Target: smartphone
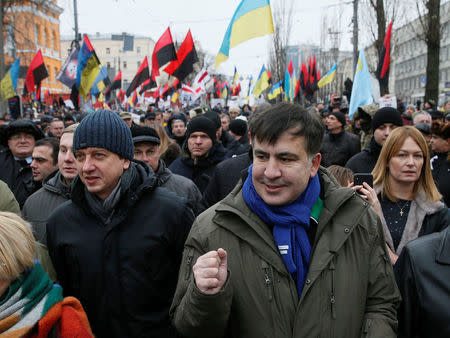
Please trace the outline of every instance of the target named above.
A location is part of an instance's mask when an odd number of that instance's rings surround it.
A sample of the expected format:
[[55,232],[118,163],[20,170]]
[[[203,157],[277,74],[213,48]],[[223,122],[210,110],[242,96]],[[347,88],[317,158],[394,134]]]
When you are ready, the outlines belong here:
[[373,188],[373,177],[371,173],[355,173],[354,176],[354,185],[362,185],[364,181],[365,182],[371,187]]

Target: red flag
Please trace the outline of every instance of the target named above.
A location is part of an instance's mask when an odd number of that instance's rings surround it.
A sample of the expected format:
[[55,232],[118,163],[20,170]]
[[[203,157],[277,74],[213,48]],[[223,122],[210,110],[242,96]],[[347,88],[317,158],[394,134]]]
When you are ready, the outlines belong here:
[[160,93],[160,86],[158,86],[158,87],[155,91],[153,95],[153,96],[155,99],[159,97]]
[[384,41],[376,73],[377,78],[381,81],[382,81],[386,84],[387,84],[389,76],[390,56],[390,45],[392,25],[392,21],[388,27]]
[[198,61],[198,59],[193,40],[190,29],[186,36],[177,53],[177,60],[171,62],[164,70],[167,73],[176,77],[182,82],[193,70],[193,64]]
[[148,63],[147,58],[145,55],[144,59],[137,72],[126,92],[127,97],[129,97],[133,91],[137,89],[143,82],[150,78]]
[[307,86],[307,84],[309,77],[308,71],[307,67],[305,63],[302,63],[301,67],[300,76],[300,85],[302,90],[305,91]]
[[107,90],[106,92],[109,92],[111,90],[120,89],[122,86],[122,71],[118,71],[120,72],[115,76],[111,85]]
[[163,66],[170,61],[177,60],[177,56],[175,50],[171,33],[169,26],[159,39],[155,45],[152,56],[152,71],[151,76],[154,81],[155,77],[160,75],[159,68]]
[[292,77],[293,73],[293,65],[292,60],[291,60],[287,68],[287,69],[289,73],[290,77]]
[[33,58],[29,67],[26,74],[25,83],[28,93],[31,93],[35,91],[35,86],[39,86],[42,80],[48,77],[48,73],[44,63],[44,61],[41,50],[38,51]]

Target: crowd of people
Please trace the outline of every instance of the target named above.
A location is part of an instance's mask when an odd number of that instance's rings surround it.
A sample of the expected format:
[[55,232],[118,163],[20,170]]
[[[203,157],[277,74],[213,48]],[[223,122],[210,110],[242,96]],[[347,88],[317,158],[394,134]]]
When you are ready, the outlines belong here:
[[378,107],[377,103],[360,107],[350,120],[347,105],[335,95],[328,105],[314,104],[307,107],[290,103],[160,110],[151,104],[145,111],[128,112],[107,110],[77,112],[47,107],[42,115],[25,110],[24,116],[11,122],[6,114],[0,121],[0,335],[33,337],[59,336],[66,337],[359,337],[450,337],[450,229],[450,102],[439,108],[432,102],[419,106]]

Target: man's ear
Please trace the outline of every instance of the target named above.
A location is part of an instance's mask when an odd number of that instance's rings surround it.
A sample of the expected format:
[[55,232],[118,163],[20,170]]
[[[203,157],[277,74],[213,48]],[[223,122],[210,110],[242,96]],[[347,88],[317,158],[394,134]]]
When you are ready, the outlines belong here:
[[317,173],[321,162],[321,155],[320,153],[316,153],[312,158],[311,163],[310,174],[310,178],[314,177]]
[[252,140],[250,132],[248,132],[248,134],[249,144],[252,145]]
[[123,169],[126,170],[129,168],[130,164],[131,161],[128,159],[123,159],[124,163],[123,161]]

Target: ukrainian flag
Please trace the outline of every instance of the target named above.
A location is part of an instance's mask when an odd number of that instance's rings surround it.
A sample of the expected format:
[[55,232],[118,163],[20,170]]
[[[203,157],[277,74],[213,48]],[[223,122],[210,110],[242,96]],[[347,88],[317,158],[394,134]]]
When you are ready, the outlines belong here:
[[79,94],[86,98],[95,81],[100,70],[100,63],[95,51],[90,42],[86,34],[83,43],[78,55],[78,59],[77,76],[76,81],[79,92]]
[[108,74],[107,69],[104,65],[103,67],[101,67],[97,77],[96,78],[92,86],[91,93],[91,94],[96,95],[104,91],[105,87],[106,89],[105,81],[108,77]]
[[279,82],[273,85],[271,90],[268,95],[268,99],[271,100],[275,99],[276,97],[282,93],[282,81],[279,81]]
[[243,0],[239,5],[232,18],[224,37],[221,47],[217,56],[216,57],[215,68],[228,59],[230,49],[248,40],[274,32],[271,10],[269,0]]
[[263,64],[261,71],[254,87],[253,92],[254,97],[258,98],[260,95],[262,91],[269,87],[269,79],[267,71],[264,65]]
[[337,68],[337,64],[336,62],[326,75],[321,78],[318,83],[318,88],[321,88],[326,85],[330,83],[334,80]]
[[360,105],[361,106],[370,104],[373,102],[372,89],[369,70],[365,57],[363,48],[359,54],[359,56],[355,74],[352,89],[349,108],[349,116],[351,120],[354,114]]
[[3,100],[6,100],[16,95],[17,81],[19,76],[20,64],[20,57],[14,61],[14,62],[0,83],[0,90],[1,96]]

